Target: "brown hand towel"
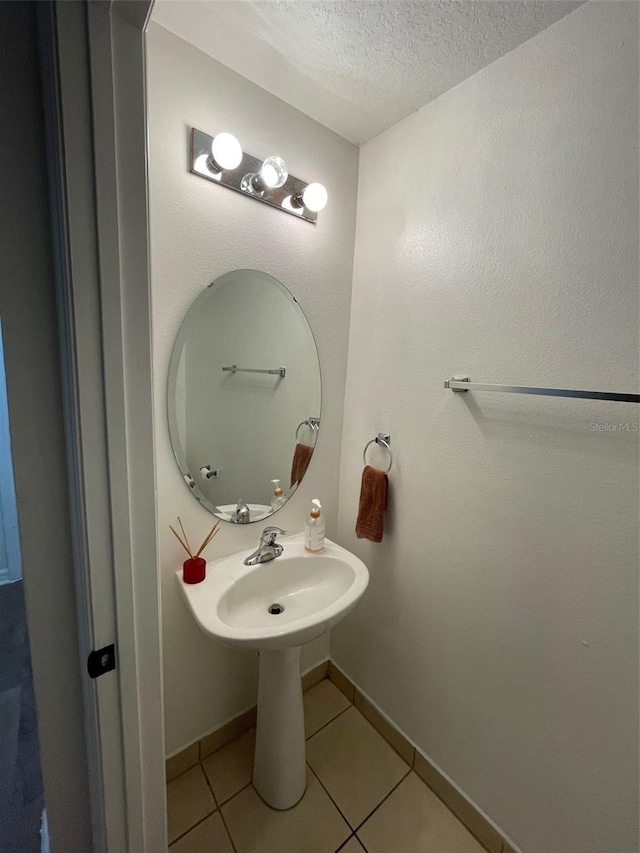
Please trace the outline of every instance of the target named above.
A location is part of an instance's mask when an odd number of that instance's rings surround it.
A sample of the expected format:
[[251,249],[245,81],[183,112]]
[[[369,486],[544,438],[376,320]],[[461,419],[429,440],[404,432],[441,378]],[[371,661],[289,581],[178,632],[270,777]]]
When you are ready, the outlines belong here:
[[292,463],[291,478],[291,487],[297,485],[303,477],[306,471],[314,451],[314,447],[305,444],[297,443],[295,449]]
[[388,480],[384,471],[366,465],[363,471],[358,515],[356,525],[356,533],[358,538],[364,538],[376,543],[381,543],[383,536],[383,519],[387,504]]

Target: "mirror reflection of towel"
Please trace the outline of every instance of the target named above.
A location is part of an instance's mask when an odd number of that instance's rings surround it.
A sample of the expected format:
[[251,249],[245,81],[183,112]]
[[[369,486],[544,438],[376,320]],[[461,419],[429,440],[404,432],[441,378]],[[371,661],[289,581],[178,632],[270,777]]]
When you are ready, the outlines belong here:
[[297,485],[302,479],[306,471],[312,456],[314,449],[313,447],[305,444],[297,443],[295,449],[292,463],[291,478],[291,487]]
[[388,480],[385,472],[369,466],[365,466],[362,476],[361,489],[358,514],[356,525],[356,534],[358,538],[363,538],[379,544],[382,540],[384,526],[383,519],[387,505],[388,485]]

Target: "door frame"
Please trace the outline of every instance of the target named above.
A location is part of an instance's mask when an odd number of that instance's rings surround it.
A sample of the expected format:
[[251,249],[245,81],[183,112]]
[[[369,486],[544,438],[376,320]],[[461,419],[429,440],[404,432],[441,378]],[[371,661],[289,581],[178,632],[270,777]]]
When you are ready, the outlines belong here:
[[98,248],[101,276],[103,349],[114,556],[118,647],[120,651],[121,705],[130,853],[166,850],[165,766],[161,641],[160,591],[157,550],[148,199],[145,53],[144,33],[152,6],[151,0],[113,0],[113,2],[88,2],[88,35],[91,66]]
[[163,853],[167,850],[159,585],[157,556],[147,193],[144,31],[152,3],[146,0],[48,0],[40,13],[50,177],[67,443],[72,500],[72,517],[81,654],[116,641],[117,677],[83,678],[95,853]]

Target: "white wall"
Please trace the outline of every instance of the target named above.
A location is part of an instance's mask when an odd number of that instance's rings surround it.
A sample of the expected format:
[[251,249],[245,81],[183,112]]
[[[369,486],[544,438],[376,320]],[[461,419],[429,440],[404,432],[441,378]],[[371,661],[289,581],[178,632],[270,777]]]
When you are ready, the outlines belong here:
[[[192,300],[215,278],[235,268],[258,268],[280,280],[297,297],[317,340],[323,379],[322,429],[308,475],[290,502],[272,520],[286,529],[301,530],[309,501],[317,494],[327,508],[328,533],[336,534],[338,474],[346,366],[355,220],[358,149],[153,23],[147,36],[149,105],[151,237],[159,544],[163,590],[164,669],[167,752],[171,753],[224,722],[256,701],[256,657],[249,652],[236,652],[215,644],[199,631],[179,596],[174,575],[183,558],[167,526],[180,513],[191,531],[205,533],[213,518],[193,500],[179,473],[170,448],[166,414],[166,379],[171,351],[178,328]],[[325,183],[331,201],[314,226],[217,186],[188,173],[188,139],[191,125],[213,134],[224,129],[234,132],[252,154],[261,158],[279,152],[296,176]],[[257,545],[261,523],[241,528],[225,524],[210,553],[212,558]],[[325,640],[307,651],[306,664],[327,653]]]
[[[361,150],[355,265],[341,474],[339,540],[369,563],[372,583],[357,610],[333,632],[332,657],[526,853],[638,853],[638,476],[638,433],[593,431],[591,423],[639,422],[637,407],[627,404],[482,394],[455,395],[442,382],[456,372],[478,381],[634,392],[638,383],[638,4],[589,3],[372,141]],[[391,431],[394,456],[387,532],[382,546],[356,541],[353,532],[364,442],[379,430]]]

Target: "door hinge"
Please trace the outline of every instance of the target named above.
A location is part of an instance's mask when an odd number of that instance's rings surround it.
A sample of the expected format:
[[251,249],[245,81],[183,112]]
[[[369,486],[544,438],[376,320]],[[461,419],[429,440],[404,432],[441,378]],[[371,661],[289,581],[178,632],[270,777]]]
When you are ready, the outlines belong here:
[[115,644],[111,644],[100,649],[90,652],[87,662],[87,667],[88,673],[91,678],[96,678],[116,668],[116,661]]

